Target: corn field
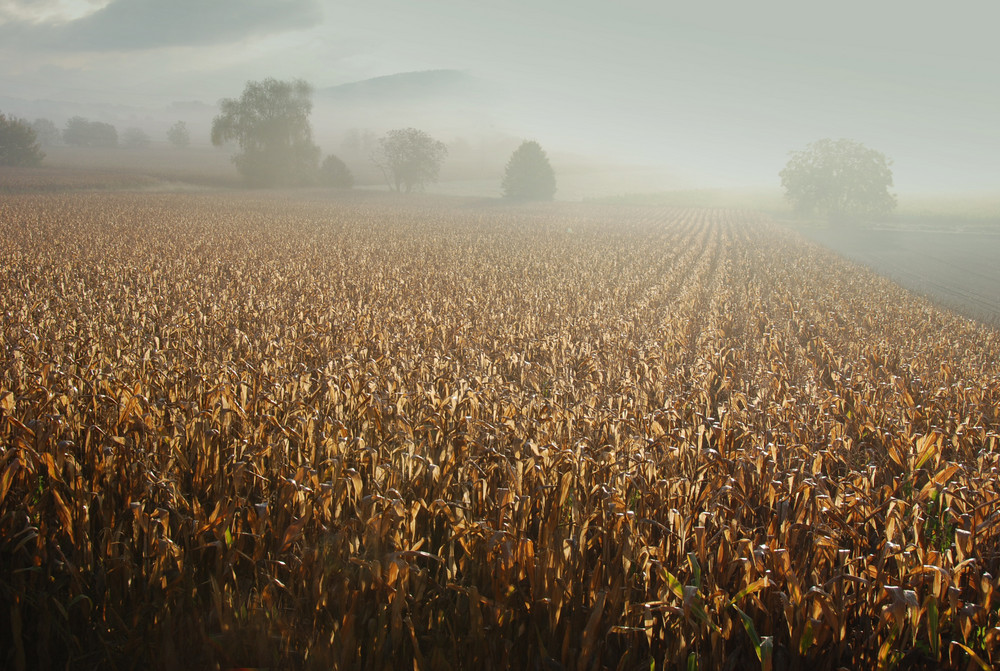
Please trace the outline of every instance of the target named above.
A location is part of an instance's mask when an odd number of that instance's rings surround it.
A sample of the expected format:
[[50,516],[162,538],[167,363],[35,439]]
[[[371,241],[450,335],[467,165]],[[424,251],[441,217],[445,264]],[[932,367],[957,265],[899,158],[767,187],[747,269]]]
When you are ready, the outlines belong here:
[[749,211],[562,204],[516,208],[419,199],[405,207],[384,198],[118,193],[7,195],[0,202],[0,662],[5,669],[686,669],[993,668],[1000,663],[1000,333],[947,313]]

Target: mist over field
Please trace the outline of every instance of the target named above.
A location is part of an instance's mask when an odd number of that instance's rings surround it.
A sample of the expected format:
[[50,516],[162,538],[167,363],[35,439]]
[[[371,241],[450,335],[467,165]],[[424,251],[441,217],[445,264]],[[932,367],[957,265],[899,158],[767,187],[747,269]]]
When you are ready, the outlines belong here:
[[[94,0],[35,2],[8,0],[0,5],[0,111],[28,118],[49,117],[60,127],[73,114],[145,130],[157,141],[178,118],[188,120],[194,143],[205,143],[218,100],[238,95],[246,80],[303,78],[314,87],[313,126],[324,152],[343,152],[345,134],[357,129],[379,135],[392,127],[419,126],[451,146],[453,166],[443,168],[442,183],[471,173],[470,190],[480,180],[497,177],[512,148],[524,137],[540,141],[565,174],[613,172],[567,190],[558,197],[706,187],[774,187],[789,152],[820,138],[850,138],[882,151],[893,163],[898,193],[995,191],[1000,183],[998,58],[993,35],[1000,13],[996,3],[972,0],[946,9],[901,2],[849,2],[819,7],[795,2],[682,4],[645,2],[512,2],[490,8],[456,2],[325,2],[321,0],[162,3],[149,0]],[[370,167],[360,155],[352,167],[364,174]]]

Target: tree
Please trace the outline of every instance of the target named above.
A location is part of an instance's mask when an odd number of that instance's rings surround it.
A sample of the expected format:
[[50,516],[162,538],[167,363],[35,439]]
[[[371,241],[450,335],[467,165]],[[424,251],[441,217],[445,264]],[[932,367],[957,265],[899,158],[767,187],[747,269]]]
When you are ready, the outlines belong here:
[[41,150],[37,141],[36,133],[28,122],[14,117],[8,117],[0,112],[0,165],[7,166],[36,166],[43,160],[44,154]]
[[172,145],[178,148],[182,148],[187,147],[190,143],[190,134],[184,121],[177,121],[167,132],[167,139]]
[[89,129],[90,122],[85,118],[78,116],[74,116],[68,120],[66,126],[62,132],[62,139],[67,145],[84,146],[88,143],[90,134]]
[[349,189],[353,187],[354,181],[353,176],[346,164],[341,159],[331,153],[324,160],[320,168],[320,181],[323,185],[336,188]]
[[56,145],[61,142],[61,136],[59,131],[55,124],[50,120],[46,118],[37,118],[31,125],[36,134],[38,141],[43,147]]
[[520,200],[551,200],[556,190],[556,181],[554,172],[544,151],[536,141],[525,141],[513,153],[508,161],[501,185],[505,198]]
[[372,155],[372,160],[382,172],[387,182],[392,189],[409,193],[414,189],[421,190],[426,183],[436,181],[442,161],[447,155],[447,147],[424,132],[413,128],[390,130],[379,142]]
[[225,99],[220,102],[221,114],[213,120],[211,135],[213,144],[219,146],[234,139],[242,150],[232,159],[238,170],[252,186],[264,186],[307,183],[314,179],[321,150],[313,142],[309,116],[312,109],[311,86],[303,80],[283,81],[271,78],[258,82],[248,82],[240,99]]
[[122,139],[122,143],[125,147],[132,148],[145,148],[149,146],[151,142],[149,135],[141,129],[136,127],[130,127],[123,132]]
[[63,132],[63,139],[66,144],[89,147],[118,147],[118,136],[116,128],[110,124],[88,120],[79,116],[75,116],[68,120],[67,125]]
[[886,215],[896,207],[896,197],[887,190],[893,185],[891,162],[881,153],[855,141],[823,139],[808,145],[804,150],[791,152],[791,157],[786,166],[779,174],[786,197],[799,213],[821,212],[833,220],[839,220]]
[[359,158],[370,156],[376,144],[376,140],[375,133],[368,129],[364,129],[352,128],[345,133],[342,139],[341,146],[341,151],[351,157]]

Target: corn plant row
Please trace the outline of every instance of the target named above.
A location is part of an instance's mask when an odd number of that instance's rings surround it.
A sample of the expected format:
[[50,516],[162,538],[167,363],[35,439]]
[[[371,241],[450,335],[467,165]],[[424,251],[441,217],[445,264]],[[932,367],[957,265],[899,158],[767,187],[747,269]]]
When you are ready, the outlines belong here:
[[684,669],[992,668],[1000,662],[1000,333],[946,312],[748,212],[574,205],[479,208],[459,203],[212,194],[88,193],[17,195],[0,200],[0,661],[3,668]]

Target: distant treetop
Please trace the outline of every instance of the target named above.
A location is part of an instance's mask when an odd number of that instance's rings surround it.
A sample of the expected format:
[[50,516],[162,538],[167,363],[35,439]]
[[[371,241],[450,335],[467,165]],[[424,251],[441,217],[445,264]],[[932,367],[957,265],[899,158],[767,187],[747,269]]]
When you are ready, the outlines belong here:
[[283,81],[270,78],[257,82],[248,82],[241,97],[237,99],[225,99],[220,102],[221,112],[213,121],[211,136],[213,144],[218,146],[235,139],[242,151],[233,158],[238,170],[252,186],[271,186],[281,184],[304,184],[314,179],[321,151],[313,142],[309,116],[312,109],[311,86],[303,80]]
[[413,190],[422,190],[426,184],[437,180],[440,166],[448,152],[446,146],[423,131],[413,128],[391,130],[379,140],[371,159],[381,171],[392,190],[409,193]]
[[517,200],[552,200],[556,191],[556,181],[554,172],[544,151],[536,141],[526,141],[510,156],[501,185],[504,197]]
[[52,146],[61,143],[61,135],[58,129],[52,121],[46,118],[37,118],[31,125],[36,134],[39,143],[43,146]]
[[177,121],[167,132],[167,139],[174,147],[181,148],[187,147],[190,143],[190,134],[185,121]]
[[64,142],[69,145],[112,148],[118,146],[119,139],[117,129],[111,124],[89,120],[79,116],[75,116],[69,119],[65,128],[62,133]]
[[148,134],[142,129],[135,127],[130,127],[125,130],[122,135],[122,145],[129,148],[146,148],[151,144],[151,140]]
[[335,155],[331,154],[325,158],[320,167],[319,172],[319,177],[320,183],[324,186],[341,189],[349,189],[353,187],[354,181],[353,175],[343,160]]
[[44,154],[39,147],[35,131],[30,124],[26,121],[12,117],[8,117],[0,112],[0,165],[7,166],[36,166],[43,160]]
[[791,157],[786,166],[779,174],[786,197],[800,214],[817,212],[838,220],[884,216],[896,207],[896,197],[887,190],[893,186],[892,163],[884,154],[851,140],[824,139],[812,143],[802,150],[791,152]]

